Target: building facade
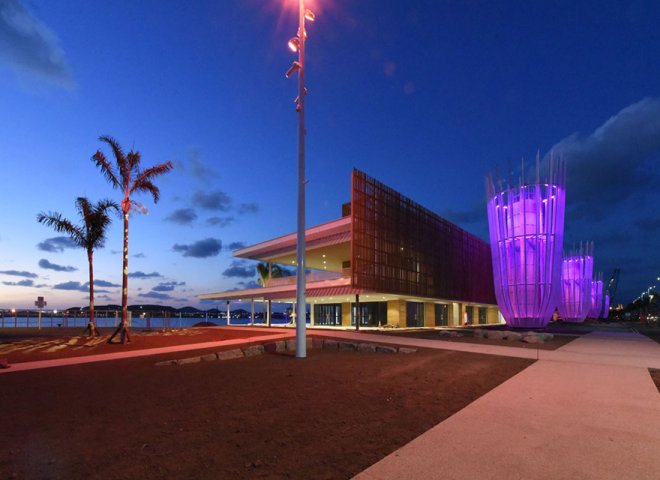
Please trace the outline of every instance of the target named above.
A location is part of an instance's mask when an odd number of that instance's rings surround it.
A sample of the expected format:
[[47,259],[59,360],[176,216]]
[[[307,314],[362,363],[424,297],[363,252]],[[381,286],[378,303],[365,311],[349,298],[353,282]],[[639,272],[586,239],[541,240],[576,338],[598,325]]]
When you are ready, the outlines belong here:
[[[310,307],[310,324],[320,326],[354,327],[357,318],[363,327],[434,327],[501,323],[502,319],[496,306],[490,248],[487,243],[355,168],[351,176],[351,203],[342,206],[342,218],[306,229],[306,268],[310,269],[306,282],[306,297]],[[204,294],[199,298],[232,301],[266,302],[268,312],[273,302],[295,303],[295,277],[268,278],[262,288]],[[296,234],[292,233],[235,251],[234,256],[290,267],[296,265]]]

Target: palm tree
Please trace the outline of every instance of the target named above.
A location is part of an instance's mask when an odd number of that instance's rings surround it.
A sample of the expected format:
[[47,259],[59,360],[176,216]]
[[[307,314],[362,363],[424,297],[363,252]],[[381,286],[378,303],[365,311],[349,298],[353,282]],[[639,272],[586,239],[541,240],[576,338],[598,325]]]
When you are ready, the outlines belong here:
[[38,222],[54,228],[58,232],[67,234],[74,242],[78,246],[85,249],[87,253],[89,268],[89,322],[84,333],[89,332],[90,336],[98,336],[99,333],[95,325],[94,308],[94,289],[93,258],[94,250],[103,247],[106,239],[105,235],[111,219],[109,214],[110,210],[119,211],[118,205],[110,200],[102,200],[95,204],[91,203],[86,197],[78,197],[76,201],[76,208],[82,220],[82,225],[75,225],[59,213],[53,211],[46,214],[42,212],[37,215]]
[[128,330],[127,319],[128,265],[128,238],[129,215],[132,210],[136,209],[141,212],[147,212],[145,207],[131,199],[131,195],[135,193],[150,193],[156,204],[160,198],[160,189],[154,185],[153,180],[171,170],[173,166],[170,161],[159,164],[144,170],[140,169],[141,154],[137,151],[131,150],[125,155],[119,143],[113,138],[109,136],[100,136],[99,140],[109,145],[115,158],[116,170],[99,149],[91,158],[101,170],[103,174],[113,187],[118,189],[124,194],[120,204],[124,222],[123,237],[122,301],[122,316],[120,324],[108,341],[109,344],[119,332],[121,335],[121,342],[130,341],[130,334]]

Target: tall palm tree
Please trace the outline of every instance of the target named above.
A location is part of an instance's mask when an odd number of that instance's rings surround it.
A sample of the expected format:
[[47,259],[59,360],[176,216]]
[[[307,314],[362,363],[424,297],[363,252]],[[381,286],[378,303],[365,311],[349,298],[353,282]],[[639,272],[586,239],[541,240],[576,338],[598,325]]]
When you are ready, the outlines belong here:
[[102,200],[95,204],[91,203],[86,197],[78,197],[76,201],[76,208],[82,220],[82,224],[76,225],[56,212],[40,213],[36,216],[38,222],[54,228],[58,232],[67,234],[77,246],[85,249],[87,253],[89,269],[89,322],[85,332],[89,332],[90,336],[98,336],[99,333],[95,325],[94,306],[94,289],[93,256],[95,250],[103,247],[106,239],[106,231],[111,222],[110,211],[119,212],[118,204],[110,200]]
[[125,154],[117,141],[109,136],[100,136],[99,140],[109,145],[115,158],[116,168],[108,161],[103,153],[99,150],[91,157],[112,186],[120,190],[124,194],[120,204],[124,223],[122,285],[122,316],[120,324],[108,341],[109,344],[119,332],[121,335],[121,343],[131,340],[127,322],[128,262],[128,237],[129,215],[132,210],[137,210],[144,213],[147,209],[142,205],[131,199],[131,195],[137,193],[150,193],[156,204],[160,198],[160,189],[154,185],[153,180],[171,170],[173,166],[170,161],[165,162],[143,170],[140,167],[141,156],[139,152],[132,150]]

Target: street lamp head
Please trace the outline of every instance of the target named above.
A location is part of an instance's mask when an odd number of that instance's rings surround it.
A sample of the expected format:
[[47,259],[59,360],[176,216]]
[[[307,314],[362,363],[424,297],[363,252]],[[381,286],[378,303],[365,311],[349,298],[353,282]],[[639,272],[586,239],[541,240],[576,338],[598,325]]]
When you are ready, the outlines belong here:
[[300,48],[300,39],[296,36],[297,37],[292,37],[288,42],[288,46],[291,51],[295,53],[296,51],[297,53]]
[[290,78],[293,74],[301,68],[301,64],[297,61],[294,61],[292,65],[289,69],[285,74],[286,78]]
[[305,11],[305,19],[312,22],[315,21],[315,15],[311,10],[307,9]]

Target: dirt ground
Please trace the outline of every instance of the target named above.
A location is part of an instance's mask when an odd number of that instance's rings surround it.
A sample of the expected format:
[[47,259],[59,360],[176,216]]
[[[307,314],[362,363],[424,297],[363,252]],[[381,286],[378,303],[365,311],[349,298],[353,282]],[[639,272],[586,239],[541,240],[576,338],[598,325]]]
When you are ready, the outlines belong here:
[[475,338],[470,330],[464,329],[456,332],[461,336],[450,336],[448,331],[436,330],[426,330],[404,331],[400,332],[394,331],[385,331],[379,332],[387,335],[446,341],[450,342],[469,343],[488,345],[508,346],[511,347],[550,350],[555,350],[579,337],[575,335],[555,335],[553,339],[540,344],[529,344],[524,342],[494,339]]
[[0,376],[3,446],[0,450],[0,478],[37,479],[154,479],[291,478],[348,479],[462,408],[534,362],[529,360],[447,351],[420,350],[412,354],[369,353],[312,349],[304,361],[288,355],[268,354],[228,361],[205,362],[193,365],[154,367],[156,361],[174,357],[168,355],[4,374]]
[[660,394],[660,370],[656,369],[649,369],[649,372]]
[[132,341],[123,345],[106,343],[114,329],[100,329],[101,337],[85,337],[81,335],[83,328],[45,328],[41,330],[34,328],[4,329],[0,331],[0,358],[7,358],[10,364],[14,363],[98,354],[163,347],[167,346],[246,338],[279,333],[274,330],[264,328],[257,331],[253,330],[216,327],[193,327],[181,329],[144,331],[135,329],[131,331]]

